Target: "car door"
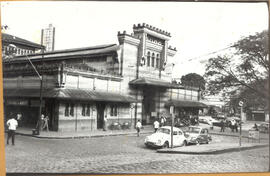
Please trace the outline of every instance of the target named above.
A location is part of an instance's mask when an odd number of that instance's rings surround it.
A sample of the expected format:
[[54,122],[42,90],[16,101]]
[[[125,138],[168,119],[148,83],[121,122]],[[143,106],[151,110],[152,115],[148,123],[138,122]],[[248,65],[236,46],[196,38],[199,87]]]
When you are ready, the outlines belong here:
[[185,139],[184,133],[180,131],[175,131],[173,136],[175,137],[173,139],[175,140],[174,144],[178,146],[182,146]]

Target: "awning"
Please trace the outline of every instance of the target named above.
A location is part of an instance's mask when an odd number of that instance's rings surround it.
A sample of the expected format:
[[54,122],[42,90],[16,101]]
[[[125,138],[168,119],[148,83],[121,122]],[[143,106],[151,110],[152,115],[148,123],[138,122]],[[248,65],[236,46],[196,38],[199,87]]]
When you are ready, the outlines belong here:
[[[136,101],[137,100],[132,97],[115,93],[104,92],[91,90],[79,89],[66,89],[57,88],[53,89],[43,89],[42,94],[44,98],[66,99],[77,100],[94,101],[98,101],[119,102],[123,102],[127,103],[136,102]],[[40,96],[40,90],[38,89],[5,89],[4,92],[4,97],[8,97],[27,98],[35,98]]]
[[152,86],[156,87],[173,88],[183,88],[183,87],[177,84],[173,84],[170,82],[159,79],[142,78],[138,78],[138,79],[133,80],[129,82],[130,85],[143,86]]
[[167,102],[166,101],[165,106],[169,107],[168,106],[182,107],[199,108],[204,108],[209,107],[203,103],[197,101],[193,101],[179,100],[171,100]]

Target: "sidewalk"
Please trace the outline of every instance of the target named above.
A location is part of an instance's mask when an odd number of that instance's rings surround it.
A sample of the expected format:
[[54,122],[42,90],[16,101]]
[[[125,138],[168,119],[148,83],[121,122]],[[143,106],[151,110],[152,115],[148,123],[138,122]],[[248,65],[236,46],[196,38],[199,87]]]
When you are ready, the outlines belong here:
[[164,153],[183,154],[205,155],[208,154],[220,154],[230,152],[234,152],[252,149],[256,148],[269,147],[269,145],[265,143],[243,143],[240,148],[239,143],[211,143],[209,144],[195,145],[183,147],[170,148],[162,149],[158,149],[157,152],[160,153]]
[[[18,128],[16,132],[16,134],[21,135],[34,137],[38,138],[57,139],[66,139],[83,138],[102,137],[109,136],[130,135],[136,135],[136,129],[118,130],[110,130],[104,131],[101,129],[102,130],[82,131],[61,132],[49,131],[50,132],[45,131],[41,131],[39,135],[32,135],[32,129],[30,128]],[[224,132],[220,132],[220,127],[216,127],[215,126],[213,130],[210,130],[210,126],[205,124],[201,124],[198,126],[204,127],[209,129],[209,133],[213,135],[230,136],[235,137],[239,137],[239,131],[238,133],[234,132],[234,134],[228,127]],[[147,125],[142,129],[141,130],[141,134],[149,134],[153,133],[154,130],[152,125]],[[242,137],[247,139],[248,135],[248,131],[244,128],[246,130],[242,130]],[[269,138],[269,134],[259,134],[261,135],[261,139],[267,139]],[[181,129],[184,130],[184,128]]]
[[[38,138],[57,139],[67,139],[84,138],[103,137],[110,136],[129,135],[137,135],[137,133],[136,129],[116,130],[109,130],[105,131],[101,130],[83,131],[60,132],[50,131],[42,131],[41,130],[40,135],[32,135],[32,129],[30,128],[18,128],[16,132],[16,134],[20,135],[33,137]],[[148,134],[153,133],[154,130],[152,126],[144,126],[143,130],[142,128],[141,130],[141,134]]]

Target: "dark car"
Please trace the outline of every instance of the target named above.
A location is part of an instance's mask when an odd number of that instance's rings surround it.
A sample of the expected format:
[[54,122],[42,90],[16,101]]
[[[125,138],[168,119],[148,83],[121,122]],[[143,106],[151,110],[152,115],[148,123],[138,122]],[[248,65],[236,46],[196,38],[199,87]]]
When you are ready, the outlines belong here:
[[208,129],[206,128],[204,128],[196,126],[190,126],[186,132],[185,131],[185,136],[186,134],[188,144],[201,144],[203,143],[208,144],[211,140],[212,142],[212,139],[208,132]]

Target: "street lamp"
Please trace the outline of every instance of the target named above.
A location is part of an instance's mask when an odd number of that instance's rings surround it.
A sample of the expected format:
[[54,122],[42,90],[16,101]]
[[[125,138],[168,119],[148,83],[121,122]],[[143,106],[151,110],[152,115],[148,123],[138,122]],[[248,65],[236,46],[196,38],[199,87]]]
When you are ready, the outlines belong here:
[[[35,134],[39,135],[40,133],[41,128],[40,121],[41,123],[42,107],[42,97],[43,99],[42,95],[43,83],[43,78],[41,74],[40,76],[40,74],[32,62],[27,54],[25,54],[26,57],[29,62],[35,71],[40,81],[40,98],[39,113],[38,120],[36,128],[37,133]],[[9,44],[8,46],[15,49],[17,48],[17,46],[13,44]]]

